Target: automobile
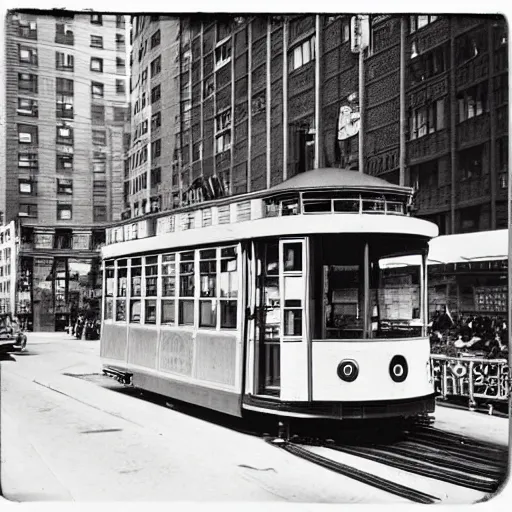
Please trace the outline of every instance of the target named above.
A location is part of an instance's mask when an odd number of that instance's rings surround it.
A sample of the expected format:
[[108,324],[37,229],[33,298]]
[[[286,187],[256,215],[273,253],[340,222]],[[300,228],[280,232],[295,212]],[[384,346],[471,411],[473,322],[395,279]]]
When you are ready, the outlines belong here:
[[22,330],[17,320],[9,313],[0,314],[0,353],[19,351],[25,351],[27,343],[27,336]]

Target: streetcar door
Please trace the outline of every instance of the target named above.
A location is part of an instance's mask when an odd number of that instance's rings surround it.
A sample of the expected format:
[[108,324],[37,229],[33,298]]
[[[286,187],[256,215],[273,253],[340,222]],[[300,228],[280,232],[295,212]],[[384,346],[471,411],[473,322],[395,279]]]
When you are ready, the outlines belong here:
[[279,397],[286,400],[308,400],[308,356],[306,318],[307,289],[306,282],[306,273],[307,248],[306,239],[284,239],[264,242],[258,245],[257,253],[255,345],[255,393],[259,395]]

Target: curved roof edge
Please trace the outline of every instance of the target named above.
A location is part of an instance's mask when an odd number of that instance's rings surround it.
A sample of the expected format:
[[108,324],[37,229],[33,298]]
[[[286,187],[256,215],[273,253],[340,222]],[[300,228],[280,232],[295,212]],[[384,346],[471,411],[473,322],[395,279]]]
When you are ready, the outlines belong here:
[[335,188],[367,189],[369,190],[377,188],[404,194],[411,193],[412,188],[396,185],[380,178],[352,170],[337,168],[319,168],[298,174],[268,189],[268,193],[292,190]]

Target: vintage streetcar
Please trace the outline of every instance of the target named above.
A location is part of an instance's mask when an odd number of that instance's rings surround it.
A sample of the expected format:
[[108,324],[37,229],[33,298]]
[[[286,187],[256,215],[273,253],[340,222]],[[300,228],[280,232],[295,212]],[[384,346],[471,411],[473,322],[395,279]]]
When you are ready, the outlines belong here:
[[438,235],[437,225],[409,215],[413,191],[352,170],[318,169],[295,176],[267,190],[236,196],[217,198],[110,227],[102,254],[104,268],[101,355],[104,373],[141,389],[240,417],[248,410],[299,418],[358,419],[413,417],[434,411],[434,392],[429,360],[430,348],[427,333],[427,300],[426,265],[429,240]]

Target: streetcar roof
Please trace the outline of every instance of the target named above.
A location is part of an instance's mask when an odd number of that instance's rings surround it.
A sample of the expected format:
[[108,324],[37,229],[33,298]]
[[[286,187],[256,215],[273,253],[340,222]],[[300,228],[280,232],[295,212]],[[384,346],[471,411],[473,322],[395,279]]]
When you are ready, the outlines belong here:
[[277,192],[305,190],[346,189],[363,190],[372,190],[379,189],[379,191],[406,194],[410,194],[413,189],[393,184],[380,178],[352,170],[335,168],[320,168],[298,174],[276,185],[268,190],[269,193]]

